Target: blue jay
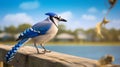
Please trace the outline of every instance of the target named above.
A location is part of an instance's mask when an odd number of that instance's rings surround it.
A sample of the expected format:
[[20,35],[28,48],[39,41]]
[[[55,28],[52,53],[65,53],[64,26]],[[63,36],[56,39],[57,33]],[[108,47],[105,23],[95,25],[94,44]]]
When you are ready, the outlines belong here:
[[19,42],[6,54],[5,58],[6,62],[9,62],[11,59],[12,61],[12,59],[16,53],[19,48],[27,41],[31,38],[33,40],[35,48],[36,48],[38,54],[39,53],[40,53],[38,49],[37,44],[40,44],[43,49],[44,49],[43,53],[47,52],[51,52],[47,50],[46,50],[44,46],[44,44],[50,40],[55,36],[58,31],[58,27],[57,29],[58,25],[58,22],[62,21],[66,22],[68,21],[62,18],[56,14],[51,12],[44,14],[49,16],[49,17],[43,21],[41,22],[39,22],[34,25],[30,28],[27,29],[20,34],[17,40]]

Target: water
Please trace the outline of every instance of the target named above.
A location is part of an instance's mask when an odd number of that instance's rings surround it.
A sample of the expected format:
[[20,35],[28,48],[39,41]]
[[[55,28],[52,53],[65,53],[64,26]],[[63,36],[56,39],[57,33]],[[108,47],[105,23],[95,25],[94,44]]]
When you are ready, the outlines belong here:
[[77,56],[82,57],[90,58],[93,59],[97,60],[103,56],[107,54],[110,54],[114,56],[115,58],[115,62],[113,63],[117,64],[120,64],[120,46],[44,46],[49,50],[59,52],[68,54]]

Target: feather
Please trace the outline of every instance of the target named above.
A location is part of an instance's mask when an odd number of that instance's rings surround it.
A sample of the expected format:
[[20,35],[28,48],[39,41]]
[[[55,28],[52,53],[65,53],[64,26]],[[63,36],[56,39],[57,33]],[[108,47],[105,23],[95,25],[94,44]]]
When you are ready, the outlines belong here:
[[19,48],[20,48],[23,44],[24,43],[30,38],[26,38],[21,40],[9,51],[6,55],[5,58],[6,62],[7,62],[11,61],[14,56]]
[[32,38],[37,36],[46,34],[46,33],[50,28],[52,24],[50,23],[39,23],[41,22],[38,23],[34,25],[30,28],[27,29],[20,34],[17,40],[17,41],[25,38]]

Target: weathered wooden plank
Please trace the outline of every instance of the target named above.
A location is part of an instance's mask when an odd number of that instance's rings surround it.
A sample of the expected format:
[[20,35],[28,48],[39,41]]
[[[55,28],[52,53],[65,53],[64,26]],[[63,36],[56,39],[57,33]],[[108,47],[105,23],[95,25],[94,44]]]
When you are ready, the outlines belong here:
[[[37,54],[35,48],[33,47],[28,46],[24,46],[21,48],[20,49],[15,56],[15,57],[11,62],[7,63],[16,67],[100,67],[99,64],[99,62],[95,60],[93,60],[86,58],[78,57],[65,54],[61,53],[55,52],[52,51],[51,53],[41,54]],[[8,51],[9,50],[10,50],[12,46],[2,45],[0,45],[0,61],[2,61],[6,63],[4,58],[6,54]],[[107,66],[110,67],[116,67],[114,66]],[[38,50],[42,51],[41,49]],[[120,66],[116,66],[119,67],[120,67]]]
[[14,67],[12,65],[5,63],[3,63],[3,67]]
[[0,61],[0,67],[3,67],[3,63],[4,62]]

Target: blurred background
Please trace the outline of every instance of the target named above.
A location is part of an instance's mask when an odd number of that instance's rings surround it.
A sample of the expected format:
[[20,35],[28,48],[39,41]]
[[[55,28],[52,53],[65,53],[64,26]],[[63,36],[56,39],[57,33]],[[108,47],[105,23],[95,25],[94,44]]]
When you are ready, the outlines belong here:
[[7,0],[1,0],[0,3],[0,41],[4,42],[5,41],[13,41],[13,43],[18,36],[18,34],[27,28],[32,27],[30,26],[45,19],[47,16],[43,15],[47,12],[54,12],[67,19],[69,21],[66,23],[60,23],[59,26],[59,31],[56,37],[52,41],[52,42],[71,41],[69,42],[73,41],[78,43],[79,42],[118,42],[120,41],[120,5],[120,1],[119,1],[116,3],[114,8],[112,9],[107,17],[108,20],[110,20],[110,23],[102,27],[102,33],[105,38],[103,39],[99,38],[96,34],[95,27],[98,22],[101,22],[107,11],[110,6],[108,2],[108,0],[95,1],[87,0],[82,1],[76,0],[77,1],[69,0],[60,0],[62,1],[52,0],[13,0],[11,1]]
[[[48,49],[60,52],[71,54],[73,55],[86,57],[90,58],[97,59],[106,54],[111,54],[115,56],[117,61],[115,63],[119,64],[120,57],[118,57],[120,54],[119,52],[120,48],[120,4],[120,0],[118,0],[114,7],[110,12],[106,18],[111,22],[107,24],[102,27],[102,33],[104,37],[104,39],[101,38],[97,36],[95,29],[95,27],[97,23],[102,21],[107,11],[110,6],[108,2],[108,0],[65,0],[0,0],[0,44],[14,45],[14,44],[18,43],[15,41],[18,36],[19,36],[20,32],[24,31],[25,29],[30,27],[34,24],[43,20],[48,17],[45,14],[45,13],[50,12],[54,12],[61,16],[62,17],[68,20],[68,21],[69,22],[65,23],[60,22],[58,28],[60,29],[59,30],[55,38],[46,44],[49,45],[53,45],[51,46],[46,46]],[[32,41],[30,41],[27,43],[32,45]],[[57,45],[62,45],[60,46],[55,46]],[[67,46],[62,46],[64,45],[69,45]],[[96,53],[96,55],[92,54],[95,53]],[[95,46],[98,45],[100,46]]]

